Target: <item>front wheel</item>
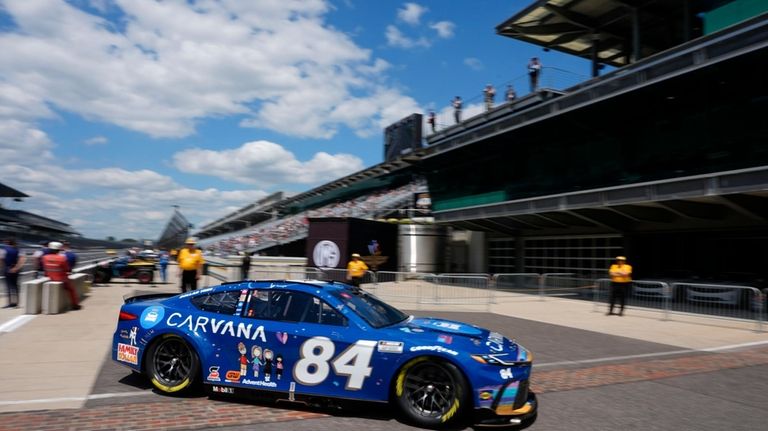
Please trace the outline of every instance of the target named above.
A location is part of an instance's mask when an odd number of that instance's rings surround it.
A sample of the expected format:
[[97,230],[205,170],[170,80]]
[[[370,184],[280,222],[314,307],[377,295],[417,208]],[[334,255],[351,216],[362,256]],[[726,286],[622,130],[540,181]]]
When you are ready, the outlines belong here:
[[93,278],[93,282],[99,284],[104,284],[108,283],[111,279],[111,274],[108,269],[98,268],[94,271]]
[[147,352],[147,373],[156,388],[165,393],[176,393],[190,388],[199,374],[199,360],[193,349],[179,336],[167,334],[151,346]]
[[465,378],[458,368],[452,364],[442,360],[433,358],[421,357],[413,360],[404,366],[399,372],[395,383],[394,394],[398,406],[404,415],[419,426],[430,428],[441,427],[459,420],[464,414],[469,406],[467,394],[469,387]]

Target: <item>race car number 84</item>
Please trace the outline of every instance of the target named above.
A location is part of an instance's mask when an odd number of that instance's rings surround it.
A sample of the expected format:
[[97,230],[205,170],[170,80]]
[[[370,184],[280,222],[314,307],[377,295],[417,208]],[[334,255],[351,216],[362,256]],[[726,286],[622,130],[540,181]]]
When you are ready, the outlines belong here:
[[305,341],[300,348],[300,358],[296,363],[293,370],[294,379],[301,384],[311,386],[319,384],[326,380],[330,372],[330,367],[333,367],[335,374],[347,377],[345,389],[350,390],[358,390],[362,388],[365,378],[369,377],[372,371],[370,363],[377,341],[359,340],[351,345],[332,360],[335,352],[335,344],[327,337],[314,337]]

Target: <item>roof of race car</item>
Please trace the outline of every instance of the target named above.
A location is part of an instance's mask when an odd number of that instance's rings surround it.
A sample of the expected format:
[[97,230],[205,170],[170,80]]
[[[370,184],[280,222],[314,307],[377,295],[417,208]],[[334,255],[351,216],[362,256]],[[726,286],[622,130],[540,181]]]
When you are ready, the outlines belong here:
[[186,298],[209,293],[233,290],[260,288],[278,288],[295,287],[307,289],[314,289],[321,288],[325,289],[346,290],[356,289],[355,287],[341,283],[332,281],[314,280],[298,280],[277,279],[273,280],[246,280],[224,283],[220,285],[192,291],[179,295],[178,298]]

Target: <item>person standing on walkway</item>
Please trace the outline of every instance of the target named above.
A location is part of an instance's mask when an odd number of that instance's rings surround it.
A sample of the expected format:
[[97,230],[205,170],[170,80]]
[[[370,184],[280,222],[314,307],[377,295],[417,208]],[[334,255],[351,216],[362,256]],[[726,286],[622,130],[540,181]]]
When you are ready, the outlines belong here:
[[43,256],[43,267],[45,272],[45,276],[56,282],[61,282],[65,290],[68,292],[73,310],[78,310],[82,308],[79,304],[78,296],[76,291],[69,279],[70,269],[66,256],[60,253],[63,247],[62,243],[53,241],[47,245],[50,253]]
[[534,92],[538,90],[539,79],[542,67],[542,65],[537,57],[532,57],[528,65],[528,71],[530,82],[530,91]]
[[8,304],[2,308],[12,308],[18,305],[19,292],[18,287],[18,280],[19,274],[23,266],[26,261],[26,257],[20,253],[15,240],[11,238],[5,241],[5,246],[0,248],[0,264],[2,264],[3,272],[5,279],[8,297]]
[[360,255],[357,253],[353,253],[351,256],[351,260],[347,266],[347,274],[346,278],[352,286],[359,287],[363,277],[364,277],[365,273],[369,268],[361,259]]
[[167,270],[170,258],[168,251],[163,248],[161,248],[158,258],[159,268],[160,266],[160,273],[163,284],[167,282]]
[[251,255],[247,250],[244,254],[242,261],[241,268],[241,279],[246,281],[249,277],[250,268],[251,264]]
[[618,299],[620,307],[619,316],[623,315],[627,296],[632,282],[632,266],[626,263],[626,257],[622,256],[616,256],[616,262],[609,268],[609,274],[611,278],[611,286],[609,294],[609,300],[610,306],[607,315],[614,315],[613,308]]
[[188,238],[185,242],[185,248],[181,249],[178,254],[179,274],[181,281],[181,289],[183,293],[189,290],[196,290],[198,281],[202,275],[204,259],[200,250],[196,248],[196,241],[192,238]]
[[460,123],[461,121],[461,116],[463,103],[461,98],[460,96],[456,96],[452,101],[452,105],[454,109],[454,116],[456,124]]

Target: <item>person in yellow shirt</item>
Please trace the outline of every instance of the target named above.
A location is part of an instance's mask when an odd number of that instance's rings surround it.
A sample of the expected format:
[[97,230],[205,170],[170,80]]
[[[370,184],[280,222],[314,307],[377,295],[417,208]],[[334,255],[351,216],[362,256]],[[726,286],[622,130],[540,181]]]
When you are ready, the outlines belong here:
[[354,286],[359,287],[365,272],[369,269],[367,265],[361,259],[359,253],[353,253],[351,256],[352,260],[348,263],[347,268],[347,274],[346,279]]
[[183,293],[189,290],[196,290],[198,281],[202,275],[204,260],[202,255],[202,251],[196,248],[196,241],[192,238],[188,238],[185,242],[185,247],[179,251],[177,259],[179,266],[179,274],[181,282],[181,289]]
[[632,266],[626,263],[626,257],[622,256],[617,256],[616,261],[609,269],[609,274],[611,278],[611,286],[609,294],[609,298],[610,306],[607,315],[611,315],[615,314],[613,311],[614,305],[618,299],[620,307],[618,315],[622,317],[624,310],[627,296],[632,283]]

